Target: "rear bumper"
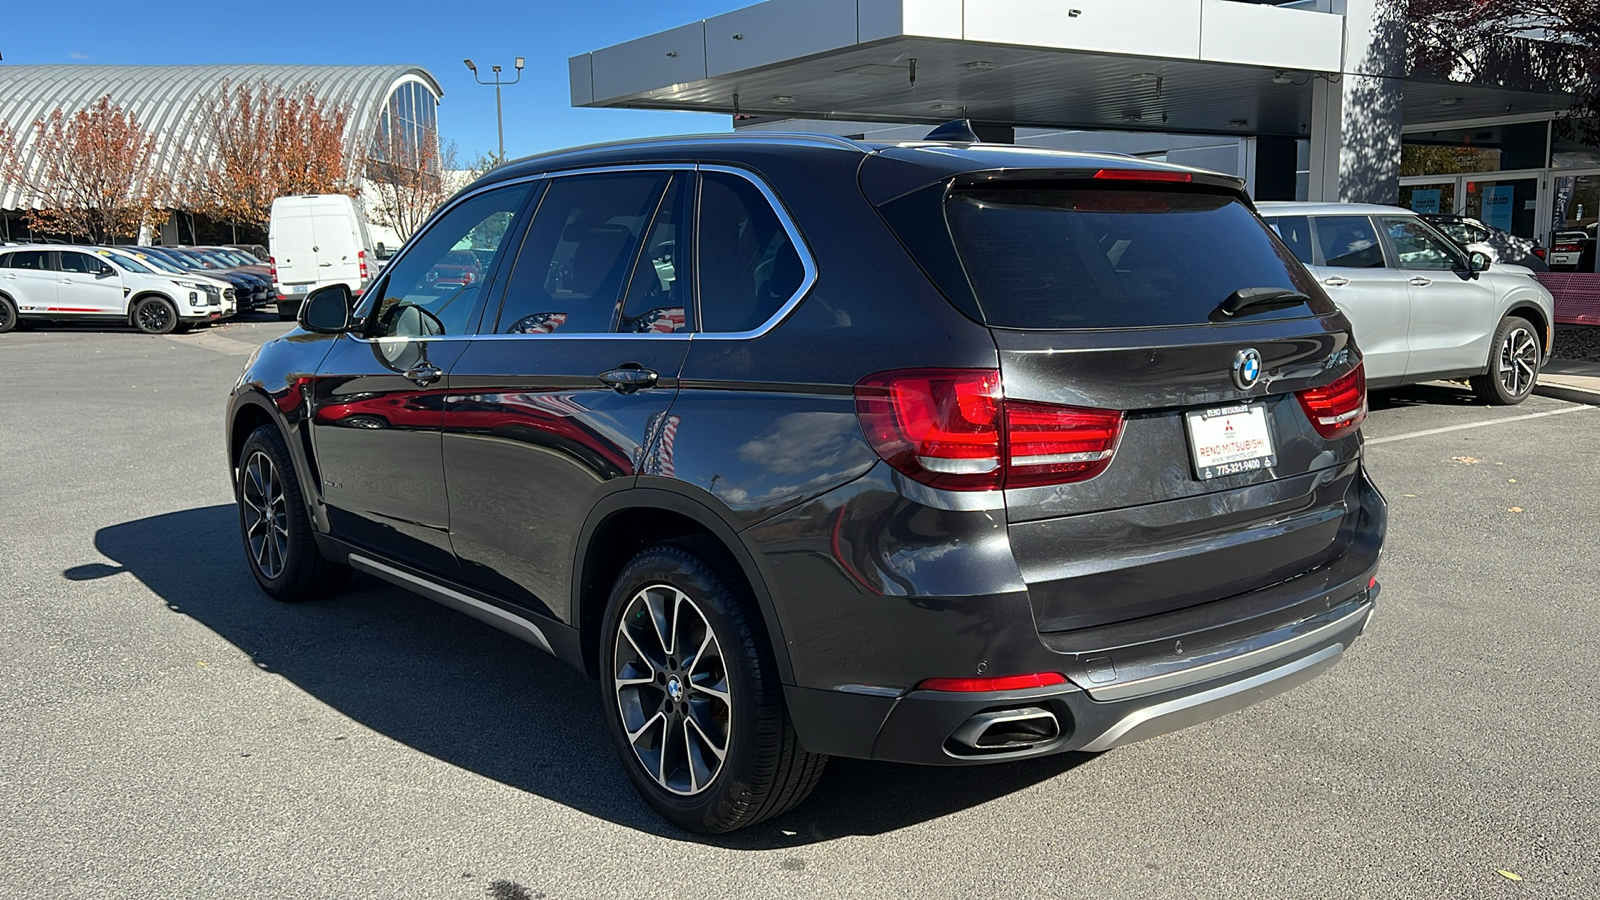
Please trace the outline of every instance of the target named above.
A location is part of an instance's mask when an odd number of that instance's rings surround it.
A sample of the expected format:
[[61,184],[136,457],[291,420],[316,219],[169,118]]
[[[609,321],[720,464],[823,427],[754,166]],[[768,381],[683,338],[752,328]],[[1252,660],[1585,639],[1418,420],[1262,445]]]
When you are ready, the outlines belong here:
[[[1234,664],[1209,669],[1207,663],[1131,689],[1099,690],[1093,685],[1070,684],[1024,690],[966,694],[915,690],[898,697],[872,697],[845,691],[787,688],[787,700],[804,744],[814,752],[924,765],[978,765],[1070,752],[1097,752],[1168,733],[1229,714],[1302,685],[1336,664],[1365,628],[1373,610],[1376,591],[1364,591],[1304,624],[1293,637],[1234,656]],[[1016,731],[1010,723],[1026,721],[1031,731]]]

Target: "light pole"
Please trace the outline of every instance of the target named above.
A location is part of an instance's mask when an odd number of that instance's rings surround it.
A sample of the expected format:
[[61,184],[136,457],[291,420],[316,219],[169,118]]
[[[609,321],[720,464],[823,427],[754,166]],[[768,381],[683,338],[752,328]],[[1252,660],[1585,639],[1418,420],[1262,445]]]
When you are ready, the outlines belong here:
[[513,85],[519,82],[526,60],[520,56],[515,58],[516,78],[511,81],[503,82],[501,78],[502,67],[498,65],[491,66],[494,78],[492,82],[483,80],[480,75],[477,67],[470,58],[464,60],[465,65],[471,70],[477,83],[485,85],[493,84],[496,90],[497,123],[498,135],[498,161],[503,163],[505,159],[501,89],[502,84]]

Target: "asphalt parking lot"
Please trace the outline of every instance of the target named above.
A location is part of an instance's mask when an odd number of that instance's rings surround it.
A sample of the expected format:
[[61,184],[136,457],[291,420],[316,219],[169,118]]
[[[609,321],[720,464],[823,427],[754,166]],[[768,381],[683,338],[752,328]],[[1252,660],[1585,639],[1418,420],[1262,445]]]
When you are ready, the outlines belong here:
[[1104,754],[974,769],[924,769],[835,759],[813,798],[789,816],[721,840],[702,840],[667,827],[634,796],[603,734],[597,687],[550,658],[476,622],[359,574],[346,594],[318,605],[279,606],[258,593],[240,556],[222,443],[222,401],[251,349],[287,327],[264,318],[171,337],[61,328],[0,335],[0,897],[756,898],[775,897],[1055,898],[1600,897],[1600,590],[1600,410],[1536,396],[1512,409],[1482,408],[1460,386],[1427,385],[1373,396],[1368,462],[1392,509],[1380,607],[1367,634],[1332,672],[1293,692],[1213,723]]

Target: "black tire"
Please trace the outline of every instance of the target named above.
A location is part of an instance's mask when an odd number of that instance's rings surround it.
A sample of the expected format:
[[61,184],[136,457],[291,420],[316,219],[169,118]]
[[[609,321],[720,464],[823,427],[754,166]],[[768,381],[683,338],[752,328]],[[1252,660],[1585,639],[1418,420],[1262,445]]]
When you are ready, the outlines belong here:
[[177,308],[165,297],[151,296],[139,300],[134,306],[130,314],[131,324],[140,331],[147,334],[171,334],[177,327],[179,323]]
[[1529,395],[1536,384],[1543,351],[1534,325],[1519,316],[1508,316],[1499,323],[1492,338],[1487,372],[1471,378],[1469,384],[1480,400],[1491,405],[1517,405]]
[[17,309],[10,299],[4,295],[0,295],[0,334],[11,332],[18,326],[19,317]]
[[347,584],[352,574],[349,566],[323,558],[316,545],[313,531],[286,443],[275,425],[262,425],[252,432],[242,447],[237,464],[235,490],[241,537],[247,562],[260,588],[277,601],[294,602],[318,599],[335,594]]
[[[649,547],[633,558],[620,573],[610,596],[599,641],[603,708],[608,728],[628,776],[644,800],[664,818],[689,831],[714,835],[744,828],[788,811],[806,798],[819,781],[828,757],[803,750],[787,713],[771,646],[748,584],[720,544],[710,537],[690,537]],[[692,607],[679,606],[671,627],[673,644],[680,643],[678,621],[707,626],[716,641],[688,639],[703,651],[692,663],[681,649],[669,655],[670,665],[652,672],[618,656],[625,611],[635,609],[629,620],[646,635],[637,605],[648,590],[677,592],[692,601]],[[650,721],[659,718],[660,760],[666,761],[671,747],[683,750],[670,757],[684,762],[693,754],[690,724],[702,738],[716,729],[716,719],[724,712],[726,729],[721,764],[701,785],[690,782],[691,791],[670,789],[643,761],[651,749],[635,749],[624,716]],[[708,676],[701,660],[712,652],[710,685],[726,688],[726,704],[695,692]],[[684,744],[668,744],[666,737],[678,733],[666,710],[676,705]],[[675,701],[666,669],[681,667],[684,675]],[[633,703],[654,691],[662,698],[655,714],[646,717],[647,702]],[[635,729],[642,745],[652,743],[648,726]],[[642,683],[647,673],[657,680],[624,688],[624,679]],[[712,718],[710,729],[698,727],[702,716]],[[694,772],[694,764],[686,762],[681,771]],[[714,746],[714,739],[706,738],[699,745]]]

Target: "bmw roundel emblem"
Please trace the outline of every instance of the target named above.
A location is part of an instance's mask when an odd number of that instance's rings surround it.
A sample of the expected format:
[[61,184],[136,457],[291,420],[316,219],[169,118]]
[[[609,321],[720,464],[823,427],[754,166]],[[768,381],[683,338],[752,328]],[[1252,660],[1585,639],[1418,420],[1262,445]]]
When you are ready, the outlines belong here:
[[1232,379],[1240,390],[1249,391],[1258,381],[1262,373],[1262,359],[1260,353],[1253,348],[1238,350],[1232,364]]

